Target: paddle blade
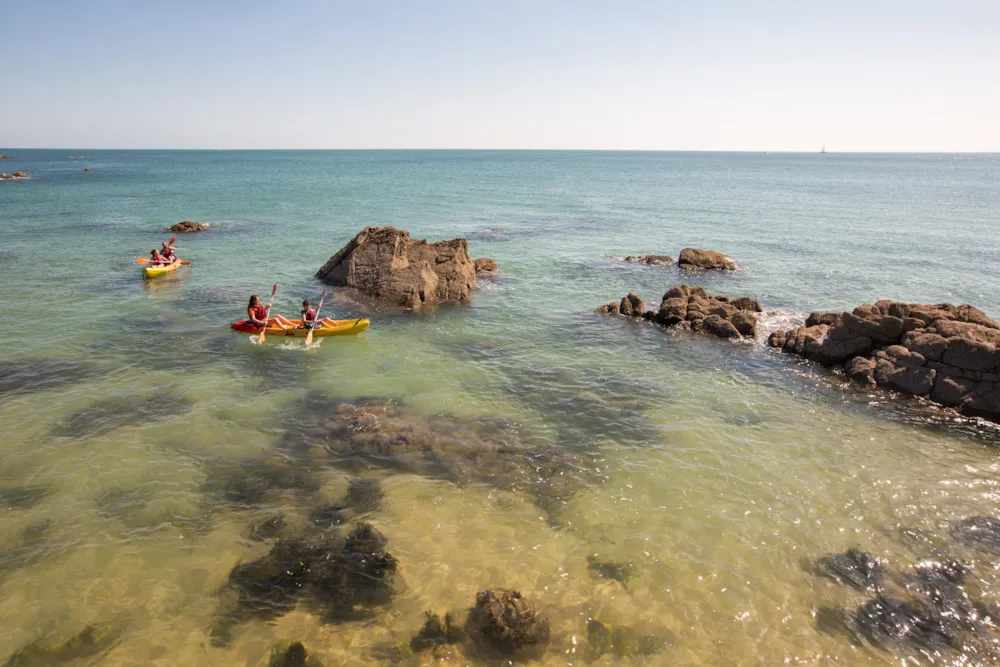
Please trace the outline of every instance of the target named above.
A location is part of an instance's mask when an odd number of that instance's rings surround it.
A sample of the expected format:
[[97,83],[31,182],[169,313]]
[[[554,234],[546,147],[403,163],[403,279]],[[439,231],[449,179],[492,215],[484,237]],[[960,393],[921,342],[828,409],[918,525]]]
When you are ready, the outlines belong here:
[[141,258],[137,258],[136,263],[141,265],[142,264],[148,264],[150,260],[149,259],[144,257],[139,257]]
[[305,344],[307,347],[312,344],[313,333],[313,329],[310,329],[307,334]]
[[276,282],[273,286],[271,294],[271,296],[272,300],[275,295],[278,288],[278,284]]
[[267,321],[265,318],[265,323],[264,327],[261,328],[261,331],[258,338],[258,342],[260,343],[264,343],[266,338],[266,331]]
[[168,245],[172,245],[176,242],[177,236],[175,235],[173,235],[170,239],[168,243]]
[[184,266],[188,266],[192,263],[189,261],[181,261],[180,264]]

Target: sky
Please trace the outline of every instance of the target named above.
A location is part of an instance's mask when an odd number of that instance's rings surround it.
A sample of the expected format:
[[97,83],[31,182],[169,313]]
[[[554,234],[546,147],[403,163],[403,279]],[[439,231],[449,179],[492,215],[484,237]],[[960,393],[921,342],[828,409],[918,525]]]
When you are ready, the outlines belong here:
[[690,0],[683,2],[505,0],[320,1],[186,0],[33,0],[0,2],[0,148],[447,148],[818,151],[824,144],[829,151],[1000,151],[1000,0]]

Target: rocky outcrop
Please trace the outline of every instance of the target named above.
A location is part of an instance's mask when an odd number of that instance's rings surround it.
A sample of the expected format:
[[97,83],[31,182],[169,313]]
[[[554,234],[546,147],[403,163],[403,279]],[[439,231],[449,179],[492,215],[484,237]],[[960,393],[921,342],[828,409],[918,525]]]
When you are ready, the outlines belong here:
[[688,270],[725,270],[734,271],[738,268],[733,260],[724,254],[710,250],[690,248],[685,248],[681,250],[678,262],[679,267]]
[[185,220],[170,227],[169,231],[181,233],[196,232],[209,229],[210,225],[206,223],[195,222],[193,221]]
[[315,276],[327,284],[353,288],[369,296],[398,305],[414,309],[431,304],[468,301],[476,281],[476,263],[469,257],[466,239],[461,238],[430,243],[425,240],[411,239],[407,231],[389,227],[367,227],[326,262]]
[[637,256],[629,255],[623,258],[624,261],[649,265],[673,264],[676,260],[672,256],[664,255],[641,255]]
[[23,171],[18,171],[11,173],[0,173],[0,180],[17,180],[24,179],[28,178],[26,173]]
[[813,312],[802,327],[771,334],[768,344],[829,367],[842,366],[850,379],[866,384],[884,387],[927,398],[965,414],[1000,420],[1000,325],[969,304],[910,304],[886,300],[858,306],[852,312]]
[[498,272],[498,265],[496,261],[490,258],[479,258],[474,260],[476,275],[490,275]]
[[84,167],[83,172],[91,172],[94,171],[90,168],[85,168]]
[[642,299],[633,293],[629,293],[619,302],[612,302],[596,309],[599,313],[620,315],[651,320],[668,327],[682,324],[718,337],[737,339],[755,336],[757,324],[756,313],[764,311],[755,299],[747,297],[732,299],[726,296],[711,296],[700,286],[685,285],[673,286],[665,293],[657,310],[646,310]]
[[8,155],[0,155],[0,159],[17,159],[16,156]]

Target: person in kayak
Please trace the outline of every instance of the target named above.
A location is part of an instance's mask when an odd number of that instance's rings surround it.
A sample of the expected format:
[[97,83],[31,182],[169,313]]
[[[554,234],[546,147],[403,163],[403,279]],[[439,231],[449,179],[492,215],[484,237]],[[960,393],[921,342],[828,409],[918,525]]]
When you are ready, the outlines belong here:
[[302,304],[302,309],[300,313],[300,318],[302,323],[301,328],[308,329],[313,329],[317,328],[317,311],[311,307],[311,302],[308,300],[304,300]]
[[149,262],[149,266],[162,266],[168,263],[156,248],[151,251],[151,256]]
[[276,325],[284,330],[294,326],[292,322],[280,315],[269,316],[269,310],[271,306],[262,304],[258,295],[252,295],[249,300],[247,309],[248,321],[255,326],[260,327],[264,327],[268,325]]
[[173,263],[180,260],[175,256],[175,247],[171,245],[168,241],[162,241],[162,250],[160,254],[166,263]]

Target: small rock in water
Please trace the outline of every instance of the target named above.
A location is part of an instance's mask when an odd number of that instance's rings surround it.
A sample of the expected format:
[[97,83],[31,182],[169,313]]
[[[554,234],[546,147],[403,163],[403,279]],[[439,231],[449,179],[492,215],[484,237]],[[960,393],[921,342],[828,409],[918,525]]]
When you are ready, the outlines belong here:
[[476,604],[469,616],[466,627],[466,631],[472,639],[487,648],[506,656],[519,655],[521,651],[540,654],[548,643],[550,634],[549,619],[538,612],[533,603],[523,597],[518,591],[503,589],[492,589],[477,593]]
[[410,640],[410,648],[417,652],[443,644],[451,644],[460,642],[466,638],[465,632],[454,622],[450,613],[446,613],[443,620],[437,615],[426,611],[426,620],[420,631]]
[[980,516],[973,516],[962,520],[954,524],[951,528],[950,533],[956,540],[968,546],[1000,555],[1000,521],[992,517]]
[[819,559],[817,563],[818,572],[838,582],[855,588],[859,590],[877,590],[884,574],[884,569],[878,560],[872,554],[853,548],[842,554],[829,554]]
[[279,645],[273,648],[268,667],[322,667],[322,663],[308,653],[302,642],[295,642],[288,645]]
[[276,514],[251,523],[248,532],[248,536],[251,540],[258,541],[264,541],[278,537],[285,528],[286,524],[283,514]]
[[595,555],[587,556],[588,568],[602,577],[608,579],[612,579],[626,585],[635,575],[635,566],[631,563],[627,563],[601,560]]

